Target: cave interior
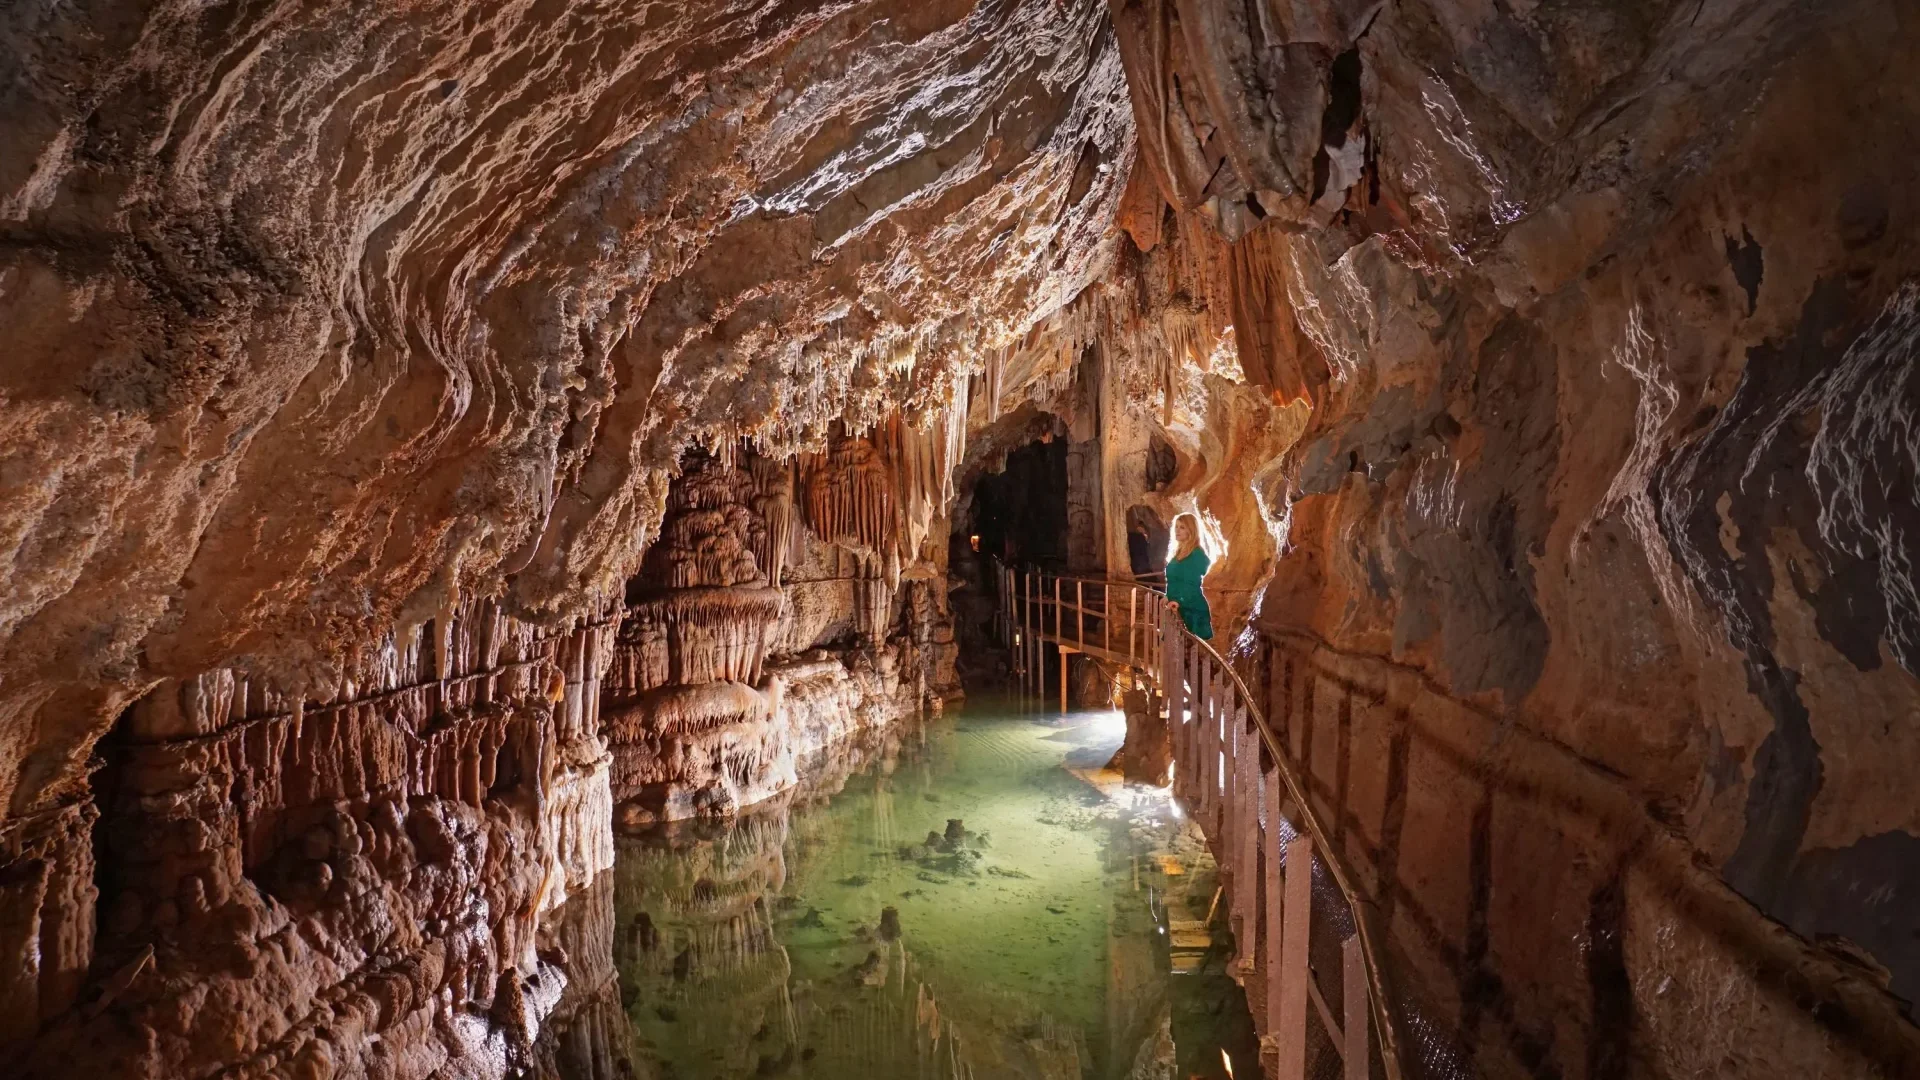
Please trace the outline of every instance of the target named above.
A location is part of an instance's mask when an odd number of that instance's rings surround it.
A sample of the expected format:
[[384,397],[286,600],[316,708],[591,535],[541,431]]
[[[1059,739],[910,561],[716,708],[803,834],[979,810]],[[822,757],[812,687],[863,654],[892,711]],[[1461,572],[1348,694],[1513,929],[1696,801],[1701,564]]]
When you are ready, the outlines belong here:
[[[1378,947],[1362,959],[1400,1057],[1382,1080],[1920,1077],[1920,155],[1920,19],[1909,0],[638,0],[528,5],[92,1],[0,5],[0,1047],[9,1075],[407,1080],[664,1077],[635,1052],[636,963],[662,988],[686,982],[629,911],[637,894],[707,936],[741,1001],[775,1000],[770,906],[813,794],[896,768],[905,734],[1004,699],[1051,723],[1046,697],[1018,692],[1000,571],[1157,588],[1180,514],[1198,523],[1216,648],[1302,788],[1285,809],[1313,829]],[[1116,767],[1158,791],[1181,717],[1125,669],[1049,645],[1039,682],[1131,724]],[[1251,1002],[1279,992],[1260,940],[1219,968]],[[622,854],[639,835],[684,837],[681,863]],[[1261,1003],[1264,1066],[1281,1059]]]

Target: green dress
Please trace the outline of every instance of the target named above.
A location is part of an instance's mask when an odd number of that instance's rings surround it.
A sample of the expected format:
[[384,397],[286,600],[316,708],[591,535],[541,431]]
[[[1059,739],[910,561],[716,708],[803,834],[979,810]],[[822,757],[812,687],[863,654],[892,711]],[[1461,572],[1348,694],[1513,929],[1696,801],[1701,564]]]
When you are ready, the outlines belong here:
[[1201,587],[1201,581],[1210,566],[1210,559],[1205,550],[1197,546],[1187,557],[1170,561],[1166,566],[1167,596],[1176,602],[1187,628],[1197,637],[1210,640],[1213,635],[1209,608]]

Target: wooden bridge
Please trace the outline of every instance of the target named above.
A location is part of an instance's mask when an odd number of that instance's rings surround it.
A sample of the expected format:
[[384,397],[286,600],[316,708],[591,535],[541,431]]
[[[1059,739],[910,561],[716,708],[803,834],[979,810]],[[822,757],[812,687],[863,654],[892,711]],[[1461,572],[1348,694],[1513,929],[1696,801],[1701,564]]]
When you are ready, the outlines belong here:
[[1061,710],[1067,707],[1067,656],[1080,652],[1128,673],[1151,691],[1152,708],[1165,710],[1173,760],[1172,795],[1200,826],[1222,871],[1238,953],[1236,966],[1262,1033],[1262,1065],[1273,1080],[1338,1076],[1343,1080],[1403,1080],[1402,1042],[1381,964],[1382,939],[1373,909],[1352,887],[1353,878],[1308,802],[1298,770],[1237,672],[1211,644],[1192,635],[1165,594],[1144,584],[1014,570],[994,562],[999,636],[1012,653],[1014,671],[1023,691],[1043,699],[1046,649],[1059,653]]

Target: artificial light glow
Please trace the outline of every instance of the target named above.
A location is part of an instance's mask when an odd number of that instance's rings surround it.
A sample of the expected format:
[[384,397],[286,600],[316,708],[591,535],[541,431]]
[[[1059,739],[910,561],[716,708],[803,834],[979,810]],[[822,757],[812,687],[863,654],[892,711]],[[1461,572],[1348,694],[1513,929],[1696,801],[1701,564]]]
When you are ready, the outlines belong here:
[[1223,1047],[1220,1052],[1224,1067],[1228,1076],[1229,1080],[1233,1080],[1234,1076],[1234,1072],[1231,1059],[1226,1051]]
[[1091,731],[1105,737],[1124,737],[1126,730],[1126,720],[1124,712],[1117,710],[1108,710],[1092,714],[1088,722]]
[[969,542],[972,550],[977,553],[980,549],[980,534],[972,534],[969,538]]

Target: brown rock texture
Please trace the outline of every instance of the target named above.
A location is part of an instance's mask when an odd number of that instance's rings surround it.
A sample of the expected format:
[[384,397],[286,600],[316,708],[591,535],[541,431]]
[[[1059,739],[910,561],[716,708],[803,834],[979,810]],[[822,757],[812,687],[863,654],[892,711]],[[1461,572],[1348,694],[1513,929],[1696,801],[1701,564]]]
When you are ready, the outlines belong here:
[[347,662],[393,624],[415,624],[459,596],[507,588],[514,609],[554,618],[630,577],[654,529],[682,446],[746,436],[791,451],[846,416],[868,425],[897,405],[937,406],[970,351],[1020,333],[1098,271],[1131,131],[1117,54],[1097,4],[1046,1],[776,4],[772,2],[393,7],[113,2],[9,8],[0,35],[6,58],[0,208],[8,240],[0,269],[6,471],[0,525],[11,558],[0,636],[0,798],[20,814],[71,796],[94,738],[157,678],[190,676],[235,661],[296,676]]
[[[545,917],[612,864],[608,753],[598,734],[597,689],[614,637],[610,619],[557,634],[515,621],[487,601],[446,612],[409,637],[386,642],[384,669],[371,684],[340,683],[326,699],[306,700],[226,669],[165,683],[135,706],[107,746],[94,784],[101,817],[91,841],[99,859],[97,978],[75,1008],[50,1015],[21,1075],[194,1076],[433,1076],[451,1067],[499,1072],[526,1065],[542,1021],[567,985],[567,972],[539,943]],[[41,899],[43,938],[94,912],[67,889],[8,890],[9,901]],[[48,951],[40,993],[70,989],[72,948]],[[40,855],[44,883],[63,884],[64,861]]]
[[629,587],[625,618],[606,682],[605,730],[614,750],[613,793],[621,822],[633,826],[692,817],[729,815],[794,786],[799,762],[833,742],[903,715],[939,708],[957,694],[951,625],[945,609],[943,562],[902,564],[902,553],[942,486],[915,485],[914,477],[945,474],[945,465],[922,472],[894,422],[895,438],[838,435],[826,451],[803,460],[771,460],[744,448],[723,456],[690,450],[672,484],[661,532]]
[[1920,696],[1915,614],[1915,312],[1920,286],[1913,155],[1897,152],[1920,113],[1902,78],[1920,43],[1912,13],[1893,3],[1342,3],[1113,0],[1152,198],[1128,196],[1122,221],[1138,248],[1171,243],[1167,207],[1213,228],[1232,250],[1192,280],[1214,324],[1230,319],[1245,382],[1309,415],[1284,455],[1252,476],[1283,549],[1240,652],[1391,932],[1409,1010],[1455,1035],[1427,1049],[1423,1066],[1497,1076],[1906,1076],[1920,1070],[1914,864],[1920,809],[1909,782]]
[[[561,984],[532,944],[567,875],[598,868],[615,768],[598,731],[597,675],[578,687],[556,657],[511,660],[500,695],[473,700],[432,643],[475,612],[523,637],[605,624],[657,531],[684,449],[749,443],[773,461],[825,448],[837,424],[927,432],[975,356],[1023,333],[1102,269],[1132,133],[1117,51],[1097,3],[1038,0],[883,3],[309,4],[91,1],[7,6],[0,22],[0,504],[0,951],[0,1045],[93,1046],[136,1070],[196,1074],[222,1067],[425,1076],[457,1056],[481,1076],[517,1061]],[[902,671],[940,671],[933,570],[913,548],[870,553],[843,606],[832,582],[809,582],[741,655],[899,605],[913,630],[836,683],[813,670],[790,678],[791,701],[896,693]],[[358,981],[406,965],[405,993],[365,1005]],[[419,818],[459,850],[426,855],[403,825]],[[448,924],[462,891],[485,899],[487,914]],[[318,930],[350,940],[309,964]],[[802,745],[837,733],[823,718]]]
[[0,1050],[34,1076],[98,1064],[128,1075],[435,1076],[614,1067],[612,823],[728,813],[791,788],[807,754],[953,690],[945,535],[971,482],[1030,439],[1066,439],[1066,563],[1122,571],[1127,516],[1197,512],[1216,553],[1215,614],[1388,930],[1397,1001],[1433,1075],[1835,1077],[1920,1075],[1920,803],[1909,780],[1920,751],[1920,164],[1911,152],[1920,25],[1902,0],[608,0],[571,4],[301,4],[283,0],[34,0],[0,8]]

